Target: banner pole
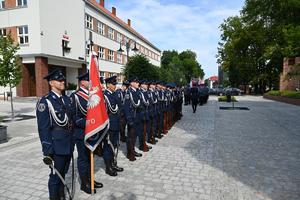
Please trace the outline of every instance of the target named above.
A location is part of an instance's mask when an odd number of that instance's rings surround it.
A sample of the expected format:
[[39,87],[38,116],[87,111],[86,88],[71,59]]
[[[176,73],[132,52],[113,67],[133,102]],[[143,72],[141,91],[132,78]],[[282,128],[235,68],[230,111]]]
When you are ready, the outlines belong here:
[[94,162],[93,151],[90,151],[91,155],[90,153],[91,161],[91,194],[93,197],[94,193]]

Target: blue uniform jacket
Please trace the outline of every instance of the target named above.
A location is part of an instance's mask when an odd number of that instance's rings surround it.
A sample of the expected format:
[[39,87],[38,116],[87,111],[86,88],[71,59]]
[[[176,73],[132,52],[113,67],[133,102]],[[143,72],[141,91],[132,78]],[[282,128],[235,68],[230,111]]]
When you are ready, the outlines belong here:
[[74,147],[73,131],[66,130],[51,130],[51,127],[59,126],[60,127],[65,127],[71,124],[71,119],[69,119],[67,115],[60,105],[62,105],[72,118],[72,110],[71,106],[73,99],[67,96],[63,95],[61,101],[58,97],[52,90],[50,93],[41,98],[37,103],[36,110],[38,129],[40,140],[42,144],[42,150],[44,155],[56,154],[59,155],[69,155],[73,153]]
[[153,90],[149,89],[147,92],[150,102],[150,106],[153,112],[153,114],[151,115],[156,116],[158,112],[157,110],[159,109],[157,107],[159,106],[157,105],[158,103],[157,95],[156,94]]
[[194,87],[190,89],[190,91],[191,99],[194,100],[198,99],[199,93],[199,92],[198,88]]
[[[125,96],[124,111],[126,124],[134,123],[133,122],[133,118],[135,123],[139,123],[143,117],[145,115],[143,114],[142,113],[142,103],[140,98],[140,94],[132,88],[129,88],[126,92]],[[133,105],[134,104],[136,105]]]
[[120,127],[120,122],[121,118],[120,113],[120,107],[118,104],[118,94],[115,92],[111,93],[110,91],[106,90],[105,90],[103,94],[105,101],[107,111],[110,123],[110,125],[109,130],[114,131],[118,131]]

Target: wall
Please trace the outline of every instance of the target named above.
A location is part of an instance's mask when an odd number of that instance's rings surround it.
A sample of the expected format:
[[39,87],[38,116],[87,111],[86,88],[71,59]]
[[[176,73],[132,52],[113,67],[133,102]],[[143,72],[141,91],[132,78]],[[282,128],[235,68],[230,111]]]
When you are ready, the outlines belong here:
[[290,80],[284,80],[284,76],[289,73],[291,67],[295,64],[300,63],[300,57],[292,58],[285,57],[283,61],[283,74],[284,75],[280,76],[280,91],[295,91],[295,89],[297,86],[295,78],[293,78]]

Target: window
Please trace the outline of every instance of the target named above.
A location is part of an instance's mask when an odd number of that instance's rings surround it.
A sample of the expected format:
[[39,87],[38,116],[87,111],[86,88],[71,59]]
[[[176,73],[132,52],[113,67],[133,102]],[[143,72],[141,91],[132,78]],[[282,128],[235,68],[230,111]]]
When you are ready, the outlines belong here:
[[114,76],[114,73],[111,73],[110,71],[109,76],[110,77]]
[[149,55],[149,51],[150,50],[146,49],[146,55]]
[[28,26],[23,26],[25,27],[19,27],[18,30],[18,40],[19,44],[27,44],[29,43],[28,36]]
[[123,54],[119,53],[117,55],[117,61],[118,63],[122,63],[122,55]]
[[97,22],[97,32],[103,35],[104,33],[104,24],[98,21]]
[[135,41],[131,40],[131,49],[135,48],[134,47],[134,42]]
[[127,63],[127,55],[124,55],[124,61],[126,65]]
[[0,35],[2,35],[6,36],[6,29],[0,29]]
[[117,82],[120,83],[122,82],[122,76],[119,72],[117,75],[118,80],[117,78]]
[[0,9],[4,9],[5,7],[5,1],[4,0],[0,0]]
[[125,35],[124,37],[124,43],[125,45],[128,41],[128,39]]
[[105,75],[104,71],[100,71],[100,77],[104,77]]
[[104,53],[104,48],[99,46],[98,47],[98,56],[99,58],[104,59],[104,55],[105,51]]
[[110,50],[108,50],[108,60],[113,61],[114,61],[114,52]]
[[86,46],[86,54],[89,55],[90,49],[90,45],[88,43]]
[[93,18],[90,16],[86,14],[86,28],[93,29],[92,20]]
[[17,0],[18,4],[18,6],[28,5],[27,4],[27,0]]
[[117,34],[117,42],[121,42],[121,35],[118,31]]
[[112,39],[114,38],[113,35],[113,29],[109,27],[108,28],[108,37]]

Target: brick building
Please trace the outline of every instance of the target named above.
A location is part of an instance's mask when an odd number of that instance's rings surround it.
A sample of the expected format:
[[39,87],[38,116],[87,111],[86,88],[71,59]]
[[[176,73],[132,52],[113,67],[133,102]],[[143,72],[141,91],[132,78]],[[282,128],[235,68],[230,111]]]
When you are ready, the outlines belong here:
[[284,75],[280,76],[280,91],[295,91],[296,86],[297,88],[297,83],[295,78],[291,78],[290,80],[284,80],[285,78],[284,76],[290,72],[290,68],[294,65],[300,63],[300,57],[292,58],[285,57],[283,63],[283,74]]
[[[12,36],[20,46],[18,53],[20,57],[19,63],[22,65],[23,73],[23,78],[20,84],[13,91],[17,96],[22,97],[36,96],[41,97],[49,92],[49,87],[47,81],[42,78],[58,67],[62,68],[66,79],[66,83],[77,83],[76,77],[88,70],[89,52],[89,45],[86,43],[90,38],[93,42],[93,50],[98,53],[100,62],[100,76],[106,78],[113,75],[117,75],[119,84],[123,79],[120,73],[128,59],[126,49],[124,46],[127,41],[132,49],[136,45],[138,52],[147,56],[153,65],[160,67],[160,57],[161,51],[132,28],[130,18],[126,23],[117,17],[116,8],[112,7],[111,12],[105,8],[104,0],[97,1],[93,0],[66,0],[62,1],[56,0],[49,1],[29,0],[0,0],[0,34],[7,34],[11,31]],[[117,51],[120,47],[121,42],[124,52],[120,53]],[[8,91],[8,88],[0,88],[0,92]],[[131,56],[136,52],[129,50],[129,56]]]

